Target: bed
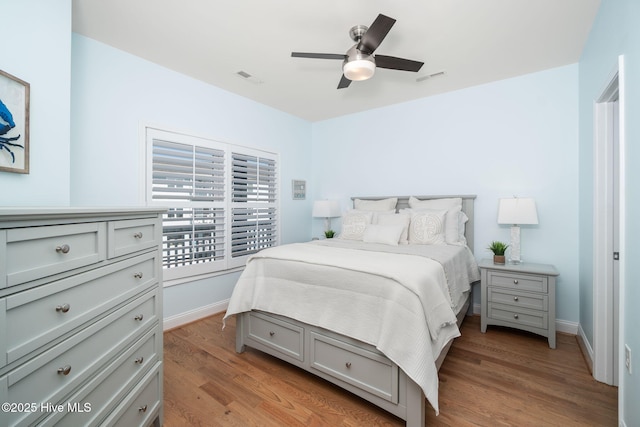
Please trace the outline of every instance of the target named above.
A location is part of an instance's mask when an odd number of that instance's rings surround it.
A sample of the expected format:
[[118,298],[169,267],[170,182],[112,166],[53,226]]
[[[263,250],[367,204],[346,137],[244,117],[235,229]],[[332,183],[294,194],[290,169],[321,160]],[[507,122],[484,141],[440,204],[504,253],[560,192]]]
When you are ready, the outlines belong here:
[[474,196],[353,197],[354,208],[344,213],[341,233],[338,238],[284,245],[259,251],[250,258],[234,289],[225,317],[236,315],[236,351],[241,353],[249,346],[279,358],[327,380],[369,401],[406,421],[407,426],[424,426],[427,400],[438,414],[438,371],[454,339],[460,335],[458,327],[469,309],[471,285],[479,279],[479,271],[473,255]]

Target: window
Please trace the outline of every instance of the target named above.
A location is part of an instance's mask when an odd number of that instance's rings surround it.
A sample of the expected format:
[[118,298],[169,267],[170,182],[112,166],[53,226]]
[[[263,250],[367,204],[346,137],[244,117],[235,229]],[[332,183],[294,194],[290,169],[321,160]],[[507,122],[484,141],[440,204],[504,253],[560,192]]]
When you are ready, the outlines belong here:
[[147,200],[149,204],[165,206],[168,210],[163,219],[163,264],[165,280],[177,279],[220,271],[244,265],[248,256],[264,248],[277,245],[279,241],[278,216],[278,158],[275,154],[191,136],[150,128],[146,128],[146,148]]

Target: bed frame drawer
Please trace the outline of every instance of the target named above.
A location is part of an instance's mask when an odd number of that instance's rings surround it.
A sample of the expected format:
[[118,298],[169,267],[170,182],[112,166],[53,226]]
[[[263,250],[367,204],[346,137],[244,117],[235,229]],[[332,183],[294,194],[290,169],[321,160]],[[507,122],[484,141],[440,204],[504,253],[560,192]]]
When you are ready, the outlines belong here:
[[304,361],[304,329],[300,327],[282,320],[265,316],[257,312],[250,312],[247,330],[247,338],[273,349],[289,357],[302,362]]
[[372,352],[339,340],[311,331],[310,336],[310,361],[311,367],[357,387],[393,403],[398,403],[399,379],[399,368],[381,354]]

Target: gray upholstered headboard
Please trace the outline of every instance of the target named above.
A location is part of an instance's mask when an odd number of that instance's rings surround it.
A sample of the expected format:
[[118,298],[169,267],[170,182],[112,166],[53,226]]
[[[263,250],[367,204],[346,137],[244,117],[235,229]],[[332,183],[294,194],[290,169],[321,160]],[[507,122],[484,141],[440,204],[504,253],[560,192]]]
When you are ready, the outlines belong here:
[[[446,198],[462,198],[462,211],[466,214],[469,219],[466,225],[465,232],[465,236],[468,246],[473,253],[474,249],[474,202],[477,195],[440,195],[418,196],[417,194],[416,198],[422,200]],[[405,208],[409,208],[408,201],[411,196],[387,196],[385,197],[378,196],[374,197],[351,197],[352,201],[356,199],[369,200],[375,200],[386,199],[392,197],[397,197],[396,211]]]

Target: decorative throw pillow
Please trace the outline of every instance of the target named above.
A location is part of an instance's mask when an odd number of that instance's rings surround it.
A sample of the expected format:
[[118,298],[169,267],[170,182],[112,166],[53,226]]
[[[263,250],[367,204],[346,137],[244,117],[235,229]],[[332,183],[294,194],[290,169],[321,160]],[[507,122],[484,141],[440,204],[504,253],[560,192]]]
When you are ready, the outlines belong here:
[[367,226],[363,235],[363,242],[372,243],[378,243],[397,246],[401,235],[403,231],[403,225],[374,225],[372,224]]
[[389,198],[385,199],[377,200],[372,200],[354,199],[354,208],[359,210],[374,211],[387,211],[392,210],[395,212],[397,202],[397,198]]
[[366,228],[371,222],[372,216],[372,212],[364,212],[351,210],[344,214],[342,218],[342,230],[338,238],[352,240],[362,240],[363,235]]
[[437,210],[446,209],[447,213],[445,219],[445,241],[449,244],[456,244],[460,242],[459,231],[459,216],[462,206],[462,198],[444,198],[438,199],[420,200],[412,196],[409,198],[409,206],[414,211],[427,209],[432,210]]
[[372,215],[371,220],[371,224],[377,224],[378,222],[378,218],[380,215],[384,215],[395,214],[395,209],[390,210],[386,211],[372,211],[356,209],[350,209],[352,210],[348,210],[348,212],[369,213],[373,214]]
[[412,214],[409,232],[409,243],[414,244],[438,244],[445,243],[445,220],[446,210],[422,210]]
[[408,231],[411,218],[411,214],[398,213],[400,214],[379,214],[377,224],[380,225],[399,225],[403,227],[402,232],[399,239],[399,244],[408,244]]

